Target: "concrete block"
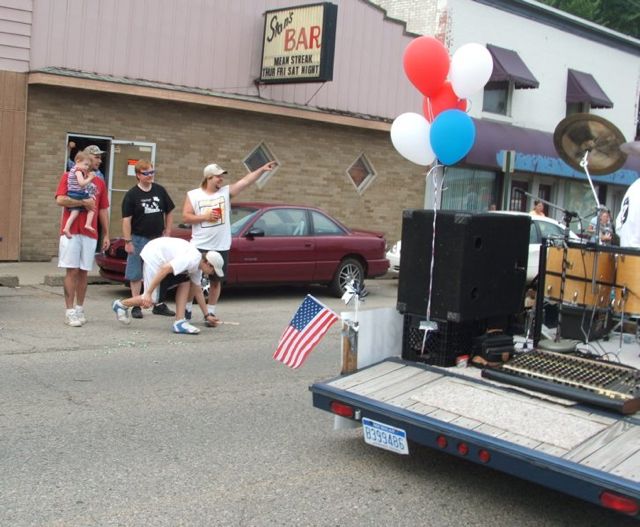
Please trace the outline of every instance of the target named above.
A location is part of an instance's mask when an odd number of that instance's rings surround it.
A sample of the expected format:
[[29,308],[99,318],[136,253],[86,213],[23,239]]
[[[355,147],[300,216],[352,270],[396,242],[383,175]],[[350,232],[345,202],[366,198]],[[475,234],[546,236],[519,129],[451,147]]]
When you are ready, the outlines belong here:
[[18,276],[12,275],[0,275],[0,286],[11,287],[18,287],[19,285],[19,281]]

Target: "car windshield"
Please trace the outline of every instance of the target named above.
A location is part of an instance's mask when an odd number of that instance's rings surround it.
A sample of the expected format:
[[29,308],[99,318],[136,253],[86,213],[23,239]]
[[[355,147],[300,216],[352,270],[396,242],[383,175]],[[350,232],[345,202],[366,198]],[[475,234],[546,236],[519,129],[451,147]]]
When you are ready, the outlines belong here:
[[543,238],[560,237],[562,236],[564,232],[562,227],[553,223],[548,222],[544,221],[537,222],[539,227]]
[[232,236],[238,235],[247,224],[252,221],[252,220],[259,211],[259,209],[255,209],[246,207],[232,207],[232,219],[231,232]]

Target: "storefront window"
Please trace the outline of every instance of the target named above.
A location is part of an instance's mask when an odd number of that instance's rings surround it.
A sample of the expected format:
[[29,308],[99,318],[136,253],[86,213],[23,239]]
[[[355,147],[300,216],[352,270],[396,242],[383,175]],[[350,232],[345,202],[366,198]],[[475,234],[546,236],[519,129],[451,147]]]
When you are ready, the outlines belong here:
[[[586,229],[589,221],[595,214],[597,205],[592,191],[588,182],[579,182],[567,181],[565,188],[564,206],[568,211],[576,212],[582,218],[584,218],[582,229]],[[580,222],[571,222],[571,229],[575,232],[580,232]]]
[[454,210],[463,210],[475,212],[487,211],[498,203],[498,180],[496,172],[482,170],[447,167],[443,184],[442,201],[441,209]]

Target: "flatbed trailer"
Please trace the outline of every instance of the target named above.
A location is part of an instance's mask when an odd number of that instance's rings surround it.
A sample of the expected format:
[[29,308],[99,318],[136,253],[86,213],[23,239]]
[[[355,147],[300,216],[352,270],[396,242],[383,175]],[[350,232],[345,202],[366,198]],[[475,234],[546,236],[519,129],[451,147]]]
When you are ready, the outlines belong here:
[[397,358],[389,358],[357,371],[309,386],[315,407],[363,424],[364,439],[367,443],[399,453],[409,453],[411,441],[527,480],[640,519],[640,419],[585,405],[485,379],[477,368],[442,368]]

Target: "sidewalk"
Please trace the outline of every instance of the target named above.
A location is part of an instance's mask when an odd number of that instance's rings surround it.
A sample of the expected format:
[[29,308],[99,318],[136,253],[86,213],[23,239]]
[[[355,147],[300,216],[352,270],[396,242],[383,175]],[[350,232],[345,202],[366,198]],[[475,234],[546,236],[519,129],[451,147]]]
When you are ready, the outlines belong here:
[[[57,267],[57,258],[53,258],[50,262],[0,262],[0,286],[10,287],[14,287],[34,285],[62,286],[65,270]],[[109,283],[98,274],[97,268],[94,265],[94,269],[89,275],[89,284]]]

